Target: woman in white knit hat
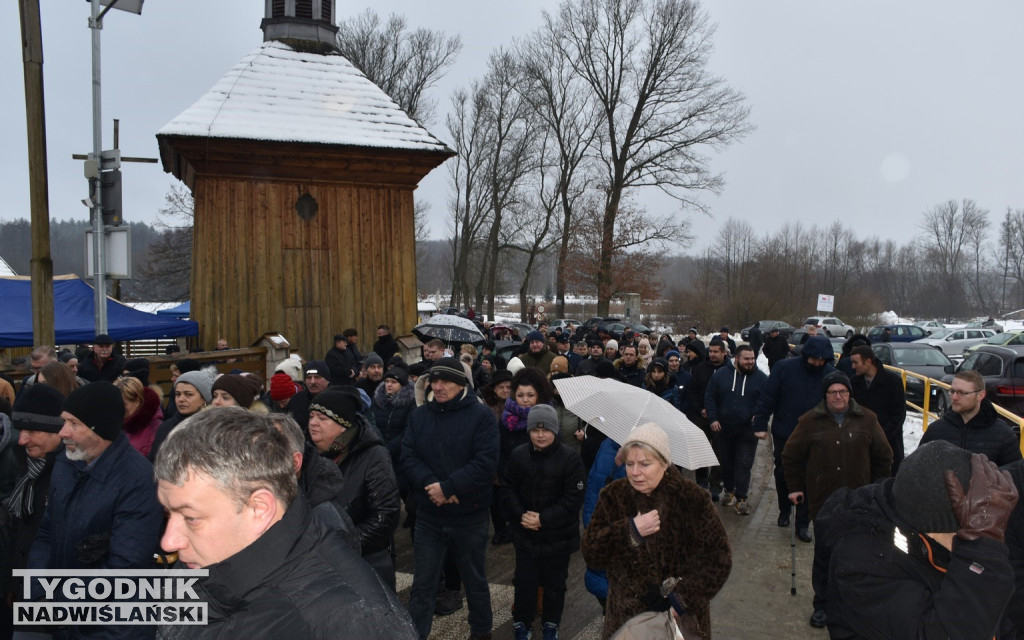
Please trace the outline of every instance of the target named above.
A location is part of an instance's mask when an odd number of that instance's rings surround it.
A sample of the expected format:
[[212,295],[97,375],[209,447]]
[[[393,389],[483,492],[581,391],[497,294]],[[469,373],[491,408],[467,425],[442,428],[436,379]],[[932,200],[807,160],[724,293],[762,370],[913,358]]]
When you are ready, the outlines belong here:
[[669,440],[664,430],[655,423],[647,423],[634,428],[618,453],[626,467],[626,477],[612,482],[603,490],[582,542],[582,551],[588,567],[606,570],[609,583],[609,592],[602,638],[607,639],[630,618],[646,611],[666,611],[671,609],[681,629],[711,638],[709,602],[726,581],[731,569],[731,551],[723,525],[708,495],[671,464]]

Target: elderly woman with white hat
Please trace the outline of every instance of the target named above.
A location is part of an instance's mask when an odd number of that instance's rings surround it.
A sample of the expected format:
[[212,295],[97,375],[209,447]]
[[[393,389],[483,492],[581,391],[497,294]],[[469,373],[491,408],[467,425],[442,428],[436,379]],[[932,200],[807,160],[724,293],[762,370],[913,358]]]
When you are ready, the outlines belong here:
[[614,481],[603,490],[582,542],[582,553],[588,567],[606,570],[609,583],[609,593],[602,638],[607,639],[632,617],[647,611],[667,611],[671,608],[680,628],[710,639],[710,601],[726,581],[731,569],[731,551],[723,525],[707,493],[683,475],[671,462],[668,434],[657,424],[647,423],[634,428],[618,453],[626,467],[626,477]]

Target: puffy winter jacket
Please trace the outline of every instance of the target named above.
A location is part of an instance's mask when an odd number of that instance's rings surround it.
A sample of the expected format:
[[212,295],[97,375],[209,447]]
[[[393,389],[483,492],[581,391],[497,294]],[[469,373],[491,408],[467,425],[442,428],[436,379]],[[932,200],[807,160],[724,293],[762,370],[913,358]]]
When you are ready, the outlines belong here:
[[920,442],[922,444],[936,440],[944,440],[971,452],[984,454],[997,465],[1002,466],[1022,459],[1018,438],[1012,428],[1000,418],[991,402],[983,398],[978,414],[965,424],[962,417],[951,409],[947,410],[942,418],[929,425]]
[[394,395],[387,395],[384,384],[378,385],[373,398],[373,411],[375,418],[375,427],[383,439],[388,450],[391,455],[396,474],[400,471],[398,466],[401,452],[401,444],[409,415],[416,406],[414,385],[410,381]]
[[393,591],[384,585],[372,569],[333,532],[315,519],[304,498],[300,495],[289,506],[282,519],[247,547],[223,561],[209,566],[209,577],[199,579],[195,589],[201,600],[207,602],[209,624],[204,626],[161,627],[161,637],[179,639],[291,638],[330,639],[349,637],[364,640],[414,640],[418,637],[406,610]]
[[[499,451],[498,430],[492,410],[478,400],[472,389],[466,387],[461,394],[443,403],[439,402],[430,394],[425,404],[418,407],[410,414],[402,444],[401,470],[410,483],[416,502],[418,518],[435,518],[451,524],[473,521],[487,512],[493,501],[493,482],[497,469]],[[445,496],[457,496],[459,502],[437,506],[432,503],[423,488],[438,481]]]
[[389,454],[383,442],[365,420],[357,414],[357,433],[348,446],[348,455],[338,464],[344,478],[341,495],[347,507],[348,512],[359,533],[359,538],[363,556],[391,546],[392,536],[398,524],[401,506],[397,483]]

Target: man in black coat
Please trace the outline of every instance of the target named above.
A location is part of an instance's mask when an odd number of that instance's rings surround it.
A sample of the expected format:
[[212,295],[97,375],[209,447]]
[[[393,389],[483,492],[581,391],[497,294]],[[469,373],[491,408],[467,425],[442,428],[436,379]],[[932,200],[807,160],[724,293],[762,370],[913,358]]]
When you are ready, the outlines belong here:
[[830,497],[816,521],[819,544],[830,544],[831,560],[828,576],[827,619],[831,639],[878,638],[905,640],[928,638],[1015,638],[1003,615],[1014,588],[1014,577],[1003,536],[1019,495],[1009,475],[981,456],[940,441],[923,445],[905,459],[897,477],[851,490],[842,488]]
[[384,363],[388,363],[394,355],[399,352],[399,345],[392,335],[389,325],[381,324],[377,328],[377,339],[373,346],[373,351],[379,355]]
[[896,473],[904,457],[903,427],[906,417],[906,402],[903,381],[900,375],[883,367],[878,361],[870,347],[862,345],[854,348],[850,355],[850,363],[856,375],[851,379],[853,399],[859,404],[871,410],[875,413],[893,452],[892,475]]
[[343,334],[335,334],[334,339],[334,346],[324,355],[324,361],[330,371],[329,377],[331,386],[343,386],[355,384],[360,368],[353,352],[350,347],[347,337]]
[[633,386],[639,387],[643,387],[646,374],[646,369],[639,360],[637,354],[637,347],[633,344],[628,344],[621,347],[621,358],[617,369],[619,377],[622,381]]
[[759,354],[764,342],[764,337],[758,322],[755,322],[749,330],[748,333],[748,344],[754,349],[755,357]]
[[[712,431],[705,406],[706,392],[712,376],[719,368],[732,366],[728,359],[725,343],[716,336],[708,346],[707,360],[695,365],[691,370],[692,378],[685,391],[687,398],[687,417],[704,431],[712,445],[717,449],[717,433]],[[720,467],[697,469],[695,473],[697,483],[710,491],[713,500],[717,501],[719,497],[719,485],[721,481]]]
[[[396,596],[338,534],[315,518],[304,496],[299,493],[293,466],[292,446],[268,417],[231,407],[209,409],[178,428],[161,449],[154,466],[160,500],[169,515],[161,546],[168,552],[177,552],[183,568],[208,568],[209,576],[199,579],[194,589],[208,605],[208,626],[177,627],[170,636],[183,638],[252,637],[336,638],[342,628],[346,636],[367,640],[395,638],[413,640],[417,635],[408,615]],[[245,470],[237,467],[245,459]]]
[[92,357],[82,360],[79,365],[78,376],[90,382],[101,380],[112,382],[122,375],[126,361],[124,357],[113,353],[113,340],[108,334],[98,334],[94,340]]
[[969,451],[983,454],[1000,467],[1022,459],[1018,438],[1009,424],[1002,420],[992,404],[986,397],[984,379],[975,370],[959,371],[951,383],[951,408],[941,418],[930,425],[921,440],[921,444],[943,439]]
[[762,349],[768,361],[769,370],[772,370],[777,362],[786,358],[790,350],[788,340],[780,334],[778,327],[773,327],[764,341]]

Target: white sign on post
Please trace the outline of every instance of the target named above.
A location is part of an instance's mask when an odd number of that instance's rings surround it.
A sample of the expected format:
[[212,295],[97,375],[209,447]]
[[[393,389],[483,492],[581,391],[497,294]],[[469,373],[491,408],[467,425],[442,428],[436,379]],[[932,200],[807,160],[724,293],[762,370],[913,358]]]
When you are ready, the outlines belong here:
[[[104,257],[106,261],[105,270],[106,277],[110,279],[132,279],[131,260],[131,250],[130,227],[125,227],[106,228],[105,235]],[[94,245],[92,237],[92,230],[87,230],[86,235],[86,262],[85,277],[94,277]]]
[[832,313],[834,309],[834,295],[820,294],[817,297],[817,305],[816,310],[820,312]]

